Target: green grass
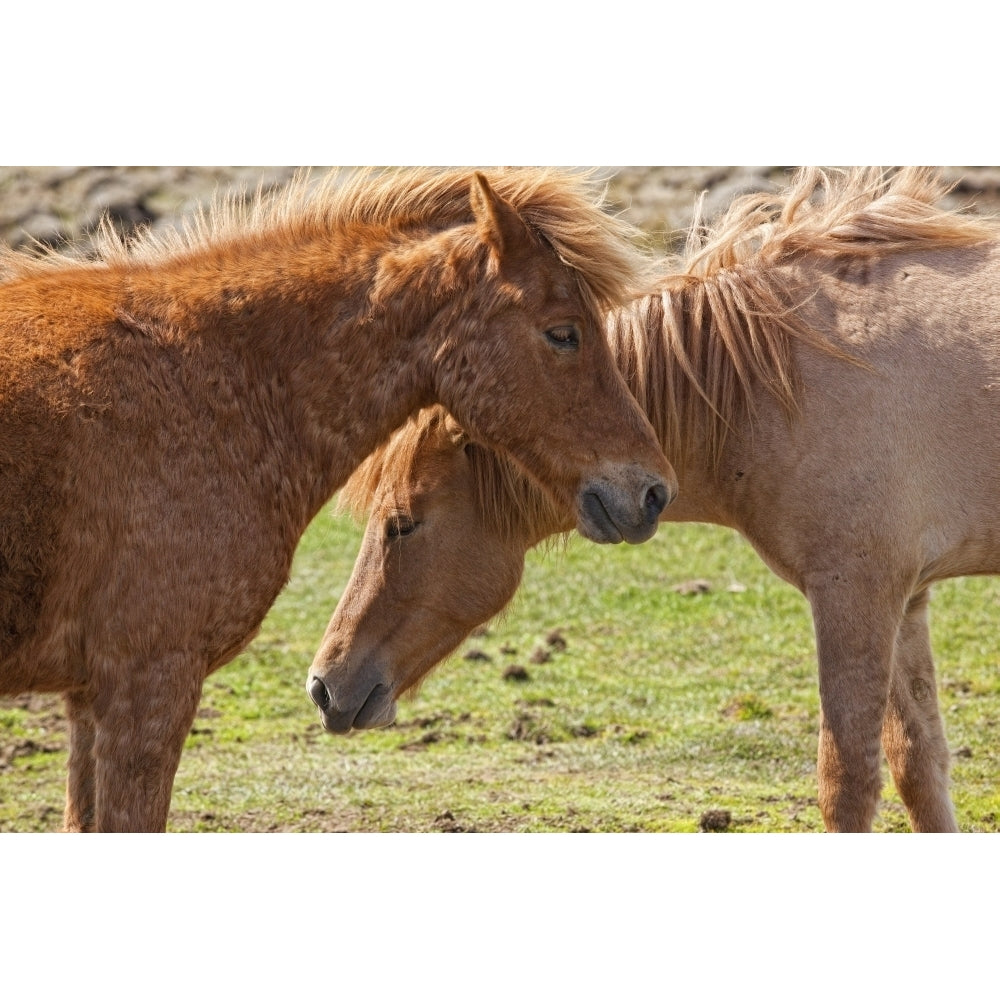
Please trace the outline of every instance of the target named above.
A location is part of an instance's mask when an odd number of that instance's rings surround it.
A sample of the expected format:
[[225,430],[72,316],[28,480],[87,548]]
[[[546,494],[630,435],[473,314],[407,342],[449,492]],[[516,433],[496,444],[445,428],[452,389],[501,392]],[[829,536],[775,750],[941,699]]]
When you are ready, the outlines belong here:
[[[361,533],[350,521],[324,512],[309,529],[298,552],[292,578],[249,651],[209,678],[176,780],[168,829],[175,831],[696,831],[707,814],[728,812],[732,831],[819,831],[815,776],[818,699],[811,623],[803,597],[773,576],[740,538],[731,532],[700,525],[663,526],[652,541],[639,547],[597,547],[574,538],[565,549],[529,554],[524,584],[511,609],[431,674],[415,697],[403,701],[395,727],[337,738],[323,732],[303,688],[308,667],[352,566]],[[1000,677],[993,643],[1000,579],[952,581],[937,588],[931,608],[941,696],[953,758],[953,785],[960,826],[966,830],[1000,830],[998,736]],[[0,701],[0,830],[57,830],[61,825],[66,740],[59,699]],[[908,830],[906,815],[887,778],[876,830]],[[511,665],[524,667],[525,680],[504,678]],[[704,586],[674,589],[696,579]]]

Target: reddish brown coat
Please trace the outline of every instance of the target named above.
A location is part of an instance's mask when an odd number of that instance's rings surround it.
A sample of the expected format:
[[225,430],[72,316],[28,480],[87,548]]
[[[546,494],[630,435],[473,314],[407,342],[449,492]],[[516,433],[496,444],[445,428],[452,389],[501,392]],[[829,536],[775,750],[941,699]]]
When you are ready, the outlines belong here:
[[[206,674],[228,661],[251,640],[288,575],[295,546],[310,520],[359,463],[411,414],[436,400],[453,410],[486,441],[508,452],[565,503],[578,506],[581,530],[602,541],[610,531],[647,539],[674,479],[648,423],[613,364],[601,325],[601,304],[626,297],[645,266],[623,226],[605,213],[582,177],[528,169],[485,176],[459,171],[333,177],[311,193],[304,185],[269,206],[223,207],[178,235],[149,235],[130,247],[107,233],[99,261],[81,264],[51,254],[37,261],[8,251],[0,259],[0,505],[0,692],[66,691],[72,732],[66,822],[68,829],[163,830],[173,779]],[[573,404],[587,418],[582,428],[565,419]],[[569,350],[558,341],[567,326],[579,337]],[[605,515],[595,519],[589,496],[601,495]]]

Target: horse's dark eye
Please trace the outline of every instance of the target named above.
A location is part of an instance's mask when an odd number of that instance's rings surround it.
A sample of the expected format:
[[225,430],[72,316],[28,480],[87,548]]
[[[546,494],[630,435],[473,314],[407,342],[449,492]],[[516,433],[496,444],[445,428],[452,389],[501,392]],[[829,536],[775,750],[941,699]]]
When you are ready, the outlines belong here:
[[404,537],[412,533],[416,527],[416,522],[410,517],[403,515],[394,515],[388,519],[385,528],[385,535],[387,539],[395,539],[400,537]]
[[567,349],[571,349],[576,348],[579,344],[579,339],[580,335],[579,330],[575,325],[568,324],[551,328],[545,331],[545,335],[549,342],[560,348]]

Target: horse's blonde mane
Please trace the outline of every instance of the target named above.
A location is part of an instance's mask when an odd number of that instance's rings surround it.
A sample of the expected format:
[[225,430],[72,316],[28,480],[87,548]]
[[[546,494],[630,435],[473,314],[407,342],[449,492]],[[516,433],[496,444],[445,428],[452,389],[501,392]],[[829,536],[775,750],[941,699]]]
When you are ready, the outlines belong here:
[[409,419],[386,441],[379,446],[357,467],[338,493],[336,509],[348,512],[360,522],[369,515],[382,479],[386,478],[397,485],[407,482],[422,444],[431,432],[439,429],[446,418],[446,411],[441,406],[432,406],[421,410]]
[[[230,240],[256,238],[295,240],[324,226],[356,224],[397,228],[440,228],[472,221],[470,194],[473,172],[472,168],[411,168],[389,169],[364,168],[353,170],[335,170],[314,183],[308,170],[299,172],[288,185],[276,191],[237,191],[216,199],[174,228],[143,231],[125,238],[105,219],[95,236],[89,257],[38,248],[33,252],[0,248],[0,281],[27,276],[47,268],[118,266],[158,262],[183,256]],[[515,208],[527,225],[552,246],[562,261],[574,270],[599,307],[607,310],[634,296],[648,279],[649,259],[642,249],[643,237],[637,228],[607,210],[605,190],[597,184],[594,172],[520,167],[482,171],[495,191]]]
[[938,204],[951,189],[934,167],[907,167],[895,172],[870,167],[826,171],[809,166],[798,170],[785,190],[774,194],[754,193],[736,199],[711,230],[702,226],[700,199],[684,253],[682,272],[707,279],[723,270],[751,262],[757,266],[774,266],[800,254],[884,256],[897,251],[917,248],[932,249],[948,246],[967,246],[997,236],[995,222],[945,209]]
[[474,481],[475,507],[481,519],[506,540],[525,537],[547,541],[557,526],[564,527],[566,518],[543,491],[508,457],[482,446],[472,445],[468,450]]
[[[616,362],[653,426],[669,460],[682,471],[698,434],[709,467],[717,467],[727,436],[752,406],[752,388],[760,384],[778,400],[791,420],[797,409],[797,382],[791,344],[797,338],[851,362],[851,358],[798,318],[796,308],[809,296],[809,289],[789,290],[779,283],[774,268],[812,254],[827,258],[887,255],[904,250],[968,246],[998,238],[997,222],[944,210],[936,205],[949,189],[932,168],[907,168],[891,174],[867,167],[841,172],[805,168],[798,171],[785,191],[772,195],[755,193],[736,200],[713,228],[702,225],[699,204],[683,255],[663,262],[657,290],[608,314],[607,331]],[[485,520],[503,533],[540,537],[567,521],[506,456],[481,448],[473,450],[477,506]],[[393,438],[390,455],[382,448],[353,478],[343,494],[358,515],[369,508],[381,475],[404,483],[434,411],[428,412]]]

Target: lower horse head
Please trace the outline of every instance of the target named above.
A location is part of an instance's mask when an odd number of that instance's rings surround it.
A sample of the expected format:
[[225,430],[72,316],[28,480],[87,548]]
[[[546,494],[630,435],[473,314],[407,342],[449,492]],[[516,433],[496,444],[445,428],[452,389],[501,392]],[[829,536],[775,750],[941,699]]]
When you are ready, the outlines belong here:
[[559,509],[506,459],[474,443],[451,417],[437,407],[424,411],[367,462],[352,479],[341,501],[372,510],[354,571],[310,671],[308,691],[321,710],[324,727],[333,732],[387,725],[395,719],[397,697],[414,686],[478,625],[494,616],[511,600],[521,580],[526,550],[547,535],[574,527],[571,513]]

